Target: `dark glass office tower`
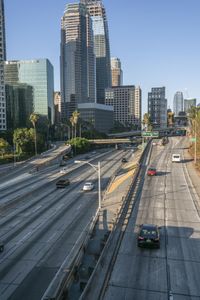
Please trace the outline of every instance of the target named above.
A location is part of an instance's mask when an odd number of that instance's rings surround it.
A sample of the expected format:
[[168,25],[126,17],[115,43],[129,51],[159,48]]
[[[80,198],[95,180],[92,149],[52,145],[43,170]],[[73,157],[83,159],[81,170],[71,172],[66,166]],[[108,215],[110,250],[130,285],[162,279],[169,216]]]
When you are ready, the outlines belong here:
[[5,130],[7,129],[6,122],[6,103],[5,92],[4,73],[4,62],[6,59],[6,51],[5,32],[5,28],[4,9],[4,1],[2,0],[0,0],[0,132],[1,130]]
[[81,4],[82,3],[86,4],[92,20],[94,39],[94,47],[96,59],[96,72],[97,94],[97,102],[104,104],[105,100],[105,89],[111,86],[111,75],[110,54],[109,37],[108,26],[105,8],[101,0],[81,0]]
[[77,4],[67,4],[65,12],[61,24],[61,99],[61,118],[69,118],[74,110],[77,109],[79,103],[96,102],[96,88],[95,65],[95,59],[93,43],[92,22],[86,7],[83,3]]
[[152,91],[148,93],[148,112],[150,115],[151,121],[154,128],[166,128],[167,126],[167,100],[165,97],[165,87],[155,87],[150,90]]

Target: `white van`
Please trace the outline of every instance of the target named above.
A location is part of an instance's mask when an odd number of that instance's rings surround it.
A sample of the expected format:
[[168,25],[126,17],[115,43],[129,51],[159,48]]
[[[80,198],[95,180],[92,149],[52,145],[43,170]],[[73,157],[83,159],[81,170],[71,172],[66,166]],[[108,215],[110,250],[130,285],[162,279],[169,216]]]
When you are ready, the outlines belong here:
[[172,154],[172,162],[180,162],[181,160],[181,158],[180,154]]

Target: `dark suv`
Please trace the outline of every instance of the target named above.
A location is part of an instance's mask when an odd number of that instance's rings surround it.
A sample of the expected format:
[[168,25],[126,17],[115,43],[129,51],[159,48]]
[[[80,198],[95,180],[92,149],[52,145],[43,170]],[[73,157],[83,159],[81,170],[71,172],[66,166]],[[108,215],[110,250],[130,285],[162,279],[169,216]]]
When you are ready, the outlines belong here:
[[125,157],[123,158],[122,158],[121,162],[124,163],[128,162],[128,161]]
[[69,179],[61,179],[56,182],[56,187],[59,188],[64,188],[70,184],[70,183]]
[[1,240],[0,242],[0,252],[3,252],[4,250],[4,244]]
[[153,247],[160,248],[160,240],[159,229],[157,225],[147,224],[142,224],[140,227],[140,229],[137,240],[138,246],[139,247]]

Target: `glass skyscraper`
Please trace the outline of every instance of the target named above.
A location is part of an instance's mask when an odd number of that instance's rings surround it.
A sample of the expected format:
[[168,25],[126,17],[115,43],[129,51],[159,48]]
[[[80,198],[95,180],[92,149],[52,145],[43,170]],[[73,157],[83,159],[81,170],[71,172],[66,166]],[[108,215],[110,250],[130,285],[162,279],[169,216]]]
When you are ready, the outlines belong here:
[[61,22],[61,99],[61,118],[69,118],[73,111],[77,109],[79,103],[96,102],[96,88],[95,65],[95,59],[93,42],[92,23],[90,16],[85,5],[81,3],[77,4],[67,4],[64,15]]
[[97,102],[104,104],[105,100],[105,89],[111,86],[111,75],[110,54],[109,37],[108,26],[105,8],[101,0],[81,0],[81,3],[84,3],[87,7],[89,12],[92,19],[93,30],[94,38],[94,48],[96,59],[96,72],[97,94]]
[[5,28],[4,9],[4,1],[2,0],[0,0],[0,131],[2,130],[6,130],[6,105],[5,91],[4,74],[4,62],[6,59],[6,51],[5,32]]
[[[6,86],[9,86],[10,91],[13,87],[14,90],[19,89],[24,91],[24,98],[26,94],[26,105],[28,108],[28,114],[30,111],[30,107],[32,107],[32,112],[39,114],[48,118],[51,123],[54,123],[54,86],[53,67],[48,59],[39,59],[37,60],[15,61],[6,61],[5,66]],[[10,98],[11,103],[14,101]],[[32,90],[32,95],[30,94]]]
[[179,115],[179,112],[183,112],[184,111],[183,104],[184,104],[183,97],[183,93],[179,91],[175,93],[174,98],[173,105],[174,115],[177,116]]
[[154,128],[163,128],[167,127],[167,100],[165,97],[165,87],[156,87],[151,89],[151,92],[148,93],[148,112],[150,115],[151,121]]

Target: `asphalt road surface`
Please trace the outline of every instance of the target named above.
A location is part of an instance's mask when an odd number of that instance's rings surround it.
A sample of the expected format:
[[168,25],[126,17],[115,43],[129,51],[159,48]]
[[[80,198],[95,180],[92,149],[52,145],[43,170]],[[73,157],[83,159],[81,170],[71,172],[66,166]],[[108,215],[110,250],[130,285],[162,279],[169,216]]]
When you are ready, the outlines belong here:
[[[92,218],[95,214],[98,206],[98,202],[97,175],[91,167],[87,165],[80,165],[74,164],[73,160],[68,162],[66,175],[61,174],[59,164],[52,165],[42,169],[37,172],[31,173],[26,169],[18,169],[17,174],[2,178],[0,184],[0,238],[5,242],[5,248],[4,252],[0,253],[0,300],[37,300],[41,298],[54,276],[84,230],[86,225]],[[97,165],[97,161],[101,161],[101,183],[102,191],[104,191],[111,177],[121,164],[121,159],[124,155],[123,151],[111,150],[109,151],[90,155],[89,160],[93,164]],[[60,177],[69,178],[71,184],[67,187],[63,189],[56,189],[56,182]],[[94,181],[95,187],[93,191],[85,193],[81,190],[85,181]]]
[[[151,158],[149,165],[157,167],[158,175],[150,177],[145,175],[145,179],[140,196],[131,215],[109,282],[108,287],[104,296],[105,300],[168,300],[193,300],[200,299],[200,227],[199,204],[200,200],[197,196],[187,171],[183,155],[184,139],[178,137],[170,139],[169,143],[165,146],[153,146]],[[161,241],[161,245],[160,249],[142,249],[137,247],[137,240],[138,226],[143,223],[156,224],[160,226]],[[172,153],[180,153],[182,158],[181,163],[171,163],[171,157]]]

